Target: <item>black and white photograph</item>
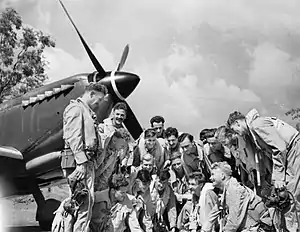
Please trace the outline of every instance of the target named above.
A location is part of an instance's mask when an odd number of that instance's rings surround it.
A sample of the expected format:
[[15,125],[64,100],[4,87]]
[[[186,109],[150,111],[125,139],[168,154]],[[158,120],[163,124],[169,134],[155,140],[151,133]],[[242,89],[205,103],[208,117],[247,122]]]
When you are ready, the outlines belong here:
[[52,0],[0,0],[0,232],[300,232],[300,0],[295,0]]

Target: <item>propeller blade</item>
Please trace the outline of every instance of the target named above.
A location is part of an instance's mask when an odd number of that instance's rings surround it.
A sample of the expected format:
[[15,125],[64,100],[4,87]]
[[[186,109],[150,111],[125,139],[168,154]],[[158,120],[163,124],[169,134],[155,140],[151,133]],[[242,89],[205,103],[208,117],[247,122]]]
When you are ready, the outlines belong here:
[[122,56],[116,71],[120,71],[123,67],[126,61],[129,51],[129,45],[127,44],[124,49],[123,52]]
[[137,140],[143,131],[143,130],[137,119],[134,114],[132,110],[128,104],[128,103],[124,101],[124,102],[127,106],[127,116],[124,122],[125,125],[127,129],[135,140]]
[[59,1],[65,12],[75,29],[78,35],[79,36],[82,43],[92,62],[95,68],[98,72],[101,77],[105,77],[106,73],[105,71],[92,52],[88,46],[84,39],[81,35],[75,24],[69,14],[61,0],[59,0]]

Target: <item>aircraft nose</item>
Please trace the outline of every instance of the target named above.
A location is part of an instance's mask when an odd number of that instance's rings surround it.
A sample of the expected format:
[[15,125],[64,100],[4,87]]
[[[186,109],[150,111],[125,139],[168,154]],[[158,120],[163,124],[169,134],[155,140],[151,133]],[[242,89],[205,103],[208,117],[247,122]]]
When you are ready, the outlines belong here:
[[120,99],[124,98],[125,99],[132,93],[137,86],[140,80],[139,76],[135,75],[137,74],[129,73],[124,73],[120,72],[111,77],[111,82],[113,90]]

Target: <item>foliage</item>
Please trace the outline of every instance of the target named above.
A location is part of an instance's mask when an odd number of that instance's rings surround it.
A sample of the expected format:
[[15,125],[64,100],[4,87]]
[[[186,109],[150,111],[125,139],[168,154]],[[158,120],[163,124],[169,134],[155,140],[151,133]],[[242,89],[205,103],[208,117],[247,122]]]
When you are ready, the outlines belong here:
[[295,120],[300,119],[300,108],[294,108],[285,113],[286,116],[292,116],[292,119]]
[[0,20],[0,99],[0,104],[6,97],[15,97],[23,94],[30,90],[41,86],[48,77],[45,73],[45,69],[47,65],[43,55],[44,49],[48,47],[55,47],[55,43],[49,35],[45,35],[43,32],[24,25],[21,18],[13,8],[7,8],[1,13]]

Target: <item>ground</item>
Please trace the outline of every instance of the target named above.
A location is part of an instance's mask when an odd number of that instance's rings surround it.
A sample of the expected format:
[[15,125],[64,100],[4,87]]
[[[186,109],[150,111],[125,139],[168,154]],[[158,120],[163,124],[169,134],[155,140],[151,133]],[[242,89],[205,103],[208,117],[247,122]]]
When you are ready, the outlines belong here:
[[[15,196],[13,197],[0,199],[0,232],[36,232],[42,230],[38,227],[38,223],[35,220],[35,215],[37,206],[32,196],[33,195],[27,195],[23,196]],[[65,199],[68,194],[68,190],[66,184],[60,184],[56,186],[42,188],[42,191],[45,197],[45,199],[52,198],[56,199],[61,201],[61,200]]]

